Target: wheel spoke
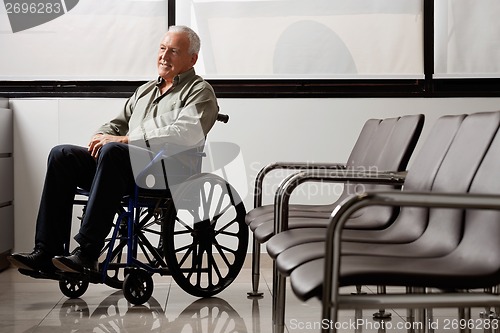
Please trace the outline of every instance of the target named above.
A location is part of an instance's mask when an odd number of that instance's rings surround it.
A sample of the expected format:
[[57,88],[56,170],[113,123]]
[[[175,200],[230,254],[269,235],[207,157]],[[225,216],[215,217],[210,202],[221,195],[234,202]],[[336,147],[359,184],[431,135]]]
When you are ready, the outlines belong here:
[[[227,229],[233,225],[234,224],[239,222],[235,220],[231,220],[233,221],[230,221],[225,225],[221,228],[220,228],[217,230],[215,230],[217,236],[219,233],[223,233],[224,234],[226,229]],[[225,234],[231,234],[229,233],[225,232],[227,233]]]
[[224,261],[227,266],[227,267],[231,267],[232,265],[229,261],[228,257],[227,256],[224,252],[223,250],[227,250],[226,251],[236,255],[236,251],[226,248],[217,243],[214,243],[214,245],[220,255],[222,260]]
[[193,246],[193,244],[189,244],[182,247],[178,248],[175,249],[176,254],[177,253],[181,252],[187,249],[191,249]]
[[[214,194],[215,186],[210,186],[209,194],[207,200],[206,198],[205,210],[205,214],[204,218],[207,219],[209,219],[210,213],[210,209]],[[202,192],[204,192],[203,190],[202,188]]]
[[199,190],[199,191],[201,199],[200,200],[200,204],[202,205],[203,209],[203,219],[201,220],[205,220],[209,218],[210,204],[210,203],[207,198],[206,193],[203,187]]
[[192,243],[184,247],[180,248],[176,250],[174,255],[181,251],[185,250],[183,249],[188,249],[179,262],[179,267],[182,267],[187,259],[191,256],[192,253],[194,253],[196,246],[197,245]]
[[[222,195],[219,196],[219,201],[218,199],[216,210],[215,208],[214,218],[215,222],[218,218],[215,218],[215,216],[219,216],[220,217],[225,212],[221,212],[221,209],[225,196],[223,192]],[[227,209],[229,206],[229,205],[225,208]]]
[[190,232],[194,231],[193,230],[187,223],[183,222],[180,218],[176,217],[175,221],[179,223],[179,224]]
[[[212,263],[212,267],[213,267],[216,274],[218,278],[219,282],[223,279],[223,277],[215,260],[212,253],[210,252],[209,256]],[[210,284],[213,285],[212,281],[214,280],[210,279],[212,280]],[[213,271],[210,268],[209,272]],[[210,273],[209,275],[211,275]]]

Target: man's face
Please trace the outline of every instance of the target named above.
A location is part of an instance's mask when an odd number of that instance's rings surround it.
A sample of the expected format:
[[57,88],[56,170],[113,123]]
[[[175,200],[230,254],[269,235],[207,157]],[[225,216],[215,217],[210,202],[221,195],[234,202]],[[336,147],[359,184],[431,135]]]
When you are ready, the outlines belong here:
[[179,74],[185,72],[193,67],[197,60],[197,54],[190,54],[189,49],[189,38],[183,33],[167,32],[160,45],[158,56],[158,74],[164,79],[169,82]]

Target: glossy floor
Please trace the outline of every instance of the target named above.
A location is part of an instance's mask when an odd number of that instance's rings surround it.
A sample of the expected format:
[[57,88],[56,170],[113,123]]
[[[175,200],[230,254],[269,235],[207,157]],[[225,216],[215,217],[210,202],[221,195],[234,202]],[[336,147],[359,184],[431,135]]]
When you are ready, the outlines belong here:
[[[144,306],[131,306],[126,300],[120,290],[112,289],[105,285],[93,284],[80,299],[69,299],[61,294],[57,281],[33,279],[20,274],[14,269],[9,269],[0,273],[0,333],[24,332],[29,333],[90,332],[104,333],[115,332],[202,332],[206,333],[247,332],[272,332],[270,283],[272,275],[270,269],[263,269],[261,289],[264,293],[264,297],[260,299],[248,299],[246,294],[251,288],[249,269],[243,269],[237,279],[225,290],[213,298],[199,299],[191,296],[178,287],[171,277],[155,276],[155,287],[153,296]],[[406,332],[405,325],[409,328],[409,323],[406,319],[406,310],[391,310],[392,317],[389,321],[381,323],[372,319],[373,310],[366,310],[362,312],[346,311],[341,312],[339,323],[346,327],[339,332]],[[320,304],[316,299],[305,303],[300,302],[288,291],[286,326],[286,332],[319,332]],[[434,310],[432,322],[437,332],[458,332],[453,327],[457,311],[452,309]],[[474,309],[472,318],[475,319],[473,332],[492,332],[483,328],[487,325],[478,319],[481,309]],[[368,287],[363,289],[372,292]]]

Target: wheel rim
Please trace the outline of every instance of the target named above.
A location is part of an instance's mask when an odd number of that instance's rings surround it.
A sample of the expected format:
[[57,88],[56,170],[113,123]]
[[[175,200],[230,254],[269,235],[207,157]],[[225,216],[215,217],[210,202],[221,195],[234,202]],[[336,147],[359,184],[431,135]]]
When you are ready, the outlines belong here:
[[186,184],[176,192],[175,199],[176,211],[167,222],[165,240],[165,254],[168,266],[174,279],[184,290],[196,296],[202,297],[211,296],[223,290],[232,282],[239,272],[244,262],[248,244],[248,226],[243,222],[246,212],[243,204],[237,193],[225,180],[212,174],[202,174]]
[[88,289],[89,283],[88,281],[83,281],[75,279],[66,278],[59,281],[59,286],[62,293],[66,296],[70,298],[77,298],[83,295],[86,291]]
[[153,281],[151,275],[147,272],[143,270],[138,269],[131,272],[126,276],[123,287],[124,293],[125,298],[132,304],[139,305],[144,303],[149,300],[152,294],[154,286],[153,285]]

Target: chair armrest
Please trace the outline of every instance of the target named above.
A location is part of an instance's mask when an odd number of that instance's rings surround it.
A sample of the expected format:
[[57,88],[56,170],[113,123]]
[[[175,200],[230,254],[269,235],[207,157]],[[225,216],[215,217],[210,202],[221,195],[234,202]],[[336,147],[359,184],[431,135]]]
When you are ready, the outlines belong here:
[[292,170],[318,170],[316,169],[325,170],[332,170],[345,169],[346,165],[343,163],[316,163],[294,162],[276,162],[267,165],[262,168],[257,175],[255,180],[254,197],[254,208],[262,206],[262,196],[263,192],[262,189],[265,177],[272,171],[277,169]]
[[276,234],[288,229],[288,222],[289,200],[294,190],[301,184],[308,182],[325,182],[346,183],[352,181],[358,183],[388,185],[403,185],[406,176],[406,172],[377,171],[379,172],[345,169],[330,171],[326,170],[304,171],[293,174],[282,181],[275,195],[275,199],[274,203],[275,207],[275,224],[274,229]]
[[341,237],[344,225],[352,214],[362,208],[369,206],[405,206],[434,208],[477,209],[500,210],[500,195],[473,194],[467,193],[446,193],[424,192],[412,192],[394,191],[390,192],[372,191],[357,195],[353,195],[347,198],[338,206],[333,211],[330,219],[330,223],[328,227],[325,254],[325,264],[323,290],[323,300],[327,299],[336,304],[338,297],[337,292],[339,285],[341,242]]

